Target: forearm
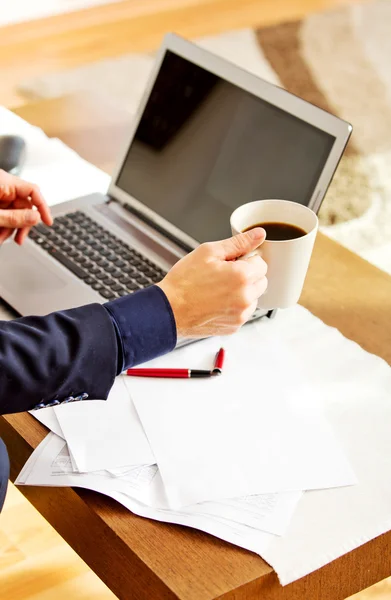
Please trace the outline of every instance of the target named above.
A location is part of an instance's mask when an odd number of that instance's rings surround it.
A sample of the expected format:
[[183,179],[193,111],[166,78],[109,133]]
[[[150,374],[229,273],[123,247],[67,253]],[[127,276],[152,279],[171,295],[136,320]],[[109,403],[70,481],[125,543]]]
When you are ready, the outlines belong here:
[[20,412],[34,408],[38,404],[47,404],[55,400],[62,401],[68,397],[86,393],[91,397],[100,398],[106,397],[113,383],[117,366],[117,342],[112,322],[106,310],[99,303],[70,310],[56,312],[44,317],[28,317],[0,323],[0,414]]
[[43,406],[61,402],[72,396],[87,394],[90,399],[106,399],[116,375],[124,369],[167,352],[175,347],[176,339],[175,321],[169,304],[161,289],[154,287],[103,305],[96,304],[65,311],[60,311],[44,317],[28,317],[0,323],[0,414],[19,412],[32,409],[37,405]]

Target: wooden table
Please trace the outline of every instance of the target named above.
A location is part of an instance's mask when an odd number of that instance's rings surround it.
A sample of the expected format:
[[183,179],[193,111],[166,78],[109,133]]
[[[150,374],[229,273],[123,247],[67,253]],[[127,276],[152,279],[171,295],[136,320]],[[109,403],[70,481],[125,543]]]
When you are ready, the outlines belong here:
[[[274,572],[260,557],[195,530],[142,519],[132,514],[110,499],[91,491],[68,488],[20,487],[21,491],[121,600],[139,599],[228,600],[260,599],[265,600],[342,600],[391,574],[391,531],[383,535],[289,586],[281,587]],[[319,234],[301,303],[328,324],[336,327],[346,336],[391,363],[391,277],[327,238]],[[58,137],[90,161],[110,171],[127,133],[130,118],[126,112],[107,108],[101,101],[76,96],[36,103],[16,110],[20,116],[44,129],[48,135]],[[0,418],[0,432],[10,451],[12,481],[33,450],[48,431],[27,413]]]

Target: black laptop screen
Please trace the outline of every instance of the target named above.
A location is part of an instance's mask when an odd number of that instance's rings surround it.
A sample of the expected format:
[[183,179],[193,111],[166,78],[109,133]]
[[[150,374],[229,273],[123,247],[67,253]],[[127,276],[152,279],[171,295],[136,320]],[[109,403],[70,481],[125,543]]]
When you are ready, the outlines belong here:
[[259,199],[274,198],[288,199],[305,204],[309,202],[334,142],[334,137],[222,79],[198,66],[168,51],[165,57],[136,133],[116,182],[117,186],[147,206],[199,242],[219,239],[230,235],[229,218],[233,210],[241,204]]

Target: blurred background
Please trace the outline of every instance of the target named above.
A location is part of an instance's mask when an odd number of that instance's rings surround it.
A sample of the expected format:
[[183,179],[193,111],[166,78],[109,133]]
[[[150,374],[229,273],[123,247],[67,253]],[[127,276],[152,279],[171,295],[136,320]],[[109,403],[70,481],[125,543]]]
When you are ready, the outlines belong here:
[[[75,129],[84,127],[77,117],[77,105],[86,96],[107,101],[132,117],[153,64],[154,55],[165,33],[172,31],[191,40],[352,123],[354,133],[320,212],[323,231],[385,271],[391,272],[391,2],[386,0],[164,0],[14,0],[0,0],[0,105],[11,109],[31,104],[31,115],[42,100],[71,95],[76,99],[69,104],[75,112]],[[115,597],[12,485],[0,520],[0,572],[2,600],[107,599]],[[391,582],[385,581],[353,597],[358,600],[391,599]]]

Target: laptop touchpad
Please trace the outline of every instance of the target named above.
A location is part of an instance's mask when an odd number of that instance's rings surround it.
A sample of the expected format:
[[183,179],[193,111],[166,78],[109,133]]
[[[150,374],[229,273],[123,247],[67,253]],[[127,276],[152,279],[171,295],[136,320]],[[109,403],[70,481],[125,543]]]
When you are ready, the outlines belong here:
[[51,265],[49,260],[44,257],[38,257],[36,252],[32,253],[28,252],[26,247],[21,248],[14,246],[12,248],[13,241],[4,245],[0,255],[2,284],[7,286],[8,289],[12,289],[24,290],[30,294],[41,293],[47,291],[59,290],[65,287],[69,282],[69,277],[66,272],[62,278],[59,270],[53,271],[57,266]]

